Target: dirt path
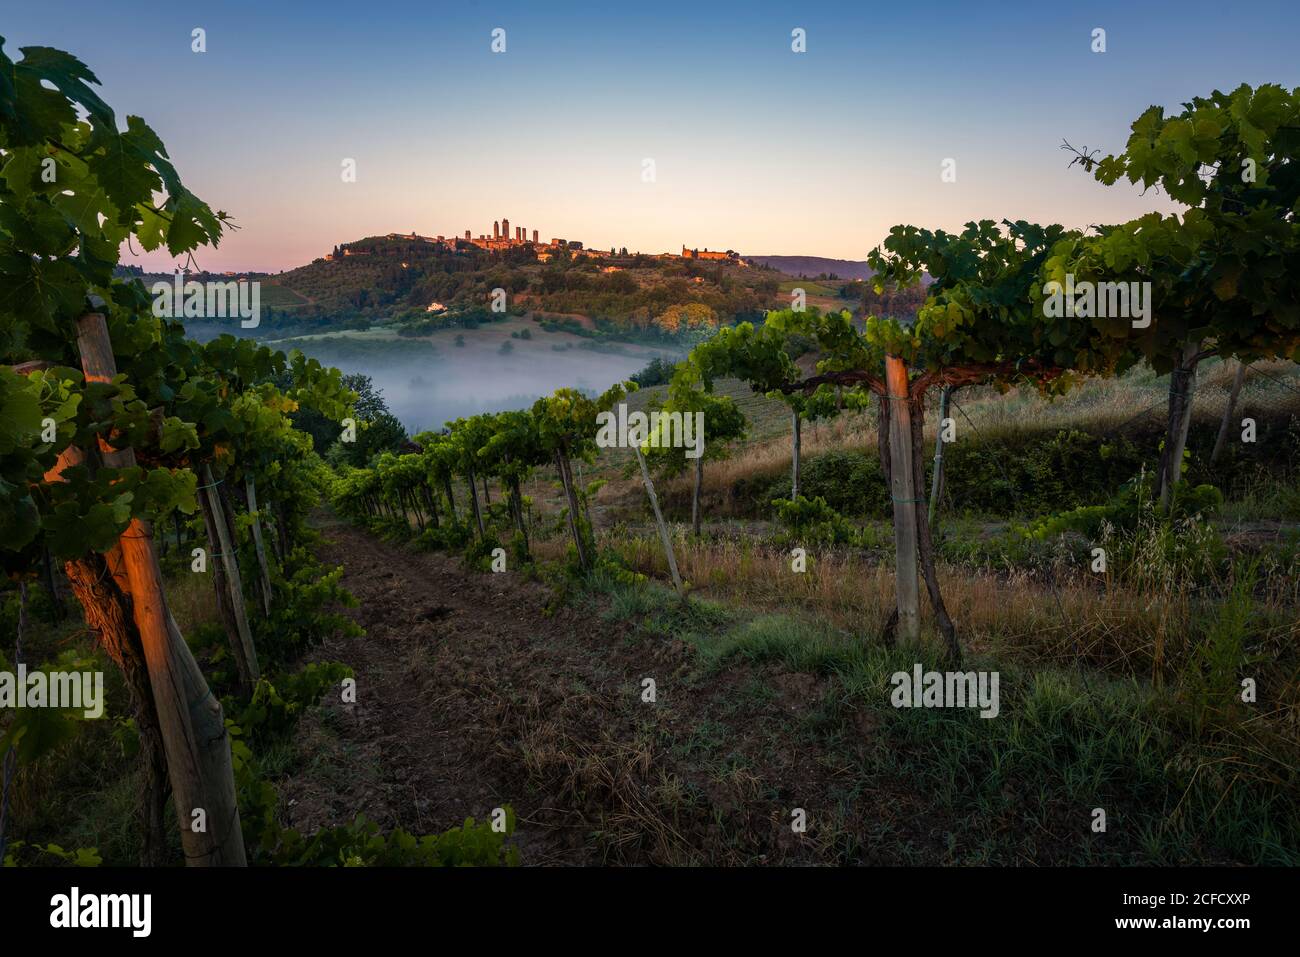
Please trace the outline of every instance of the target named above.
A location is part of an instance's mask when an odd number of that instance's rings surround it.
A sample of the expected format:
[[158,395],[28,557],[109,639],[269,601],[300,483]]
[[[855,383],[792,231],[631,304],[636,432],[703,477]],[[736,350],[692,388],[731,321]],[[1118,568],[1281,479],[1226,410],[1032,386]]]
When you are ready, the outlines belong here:
[[[826,682],[808,675],[742,664],[706,679],[695,673],[691,652],[680,641],[639,636],[581,602],[561,604],[550,587],[513,574],[466,573],[458,559],[391,546],[348,524],[329,524],[322,559],[346,567],[343,583],[361,602],[353,612],[367,635],[327,640],[311,657],[351,664],[358,680],[356,705],[327,704],[303,717],[294,746],[300,762],[279,785],[292,825],[306,831],[364,814],[381,825],[430,834],[511,803],[520,821],[517,840],[525,864],[822,862],[869,859],[858,854],[862,802],[870,803],[874,819],[907,815],[903,796],[863,793],[860,780],[842,794],[855,748],[869,742],[869,728],[850,729],[860,742],[827,754],[824,734],[810,732],[808,722],[829,692]],[[815,836],[795,837],[789,824],[796,806],[820,821]],[[642,680],[656,680],[657,702],[642,702]]]

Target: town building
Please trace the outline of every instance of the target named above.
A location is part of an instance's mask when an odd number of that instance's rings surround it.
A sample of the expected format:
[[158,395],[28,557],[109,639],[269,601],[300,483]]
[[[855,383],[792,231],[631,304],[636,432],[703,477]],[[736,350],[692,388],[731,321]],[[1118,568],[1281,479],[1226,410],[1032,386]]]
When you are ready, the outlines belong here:
[[[413,230],[408,233],[390,233],[384,238],[395,242],[422,243],[451,250],[477,248],[493,252],[524,250],[531,252],[539,262],[548,262],[562,251],[571,257],[582,257],[616,262],[625,266],[634,263],[636,254],[629,254],[627,249],[586,249],[581,241],[552,236],[548,243],[541,243],[539,229],[529,229],[517,225],[512,232],[509,218],[493,220],[491,235],[485,233],[475,237],[470,229],[464,231],[463,237],[423,236]],[[744,266],[751,265],[733,250],[719,251],[681,246],[681,254],[665,253],[651,256],[661,261],[669,261],[678,259],[726,263]],[[323,258],[325,262],[336,262],[339,258],[370,255],[370,251],[341,245]],[[403,267],[409,268],[408,262],[402,262]]]
[[682,249],[681,258],[708,261],[735,261],[739,259],[739,255],[731,249],[723,252],[694,249],[689,249],[683,245]]

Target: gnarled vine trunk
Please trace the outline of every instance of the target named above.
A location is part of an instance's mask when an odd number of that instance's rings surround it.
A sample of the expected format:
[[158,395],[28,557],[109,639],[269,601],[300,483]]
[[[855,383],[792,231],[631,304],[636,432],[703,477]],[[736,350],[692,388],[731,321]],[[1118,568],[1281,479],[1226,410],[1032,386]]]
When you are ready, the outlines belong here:
[[135,626],[132,605],[121,562],[120,549],[114,548],[107,557],[96,554],[65,563],[65,570],[74,594],[82,606],[88,628],[108,656],[122,672],[128,691],[139,742],[139,759],[143,783],[137,817],[142,837],[141,866],[164,866],[167,862],[167,839],[165,829],[165,807],[169,792],[167,766],[160,725],[151,687],[144,652],[139,633]]
[[[946,609],[937,578],[931,530],[926,503],[918,498],[912,505],[917,530],[918,561],[939,629],[945,640],[950,661],[959,667],[962,659],[962,652],[956,636],[955,627]],[[912,464],[914,472],[914,487],[919,490],[925,487],[924,464],[924,418],[923,397],[918,397],[911,404]]]
[[939,417],[940,420],[935,442],[935,452],[928,515],[929,521],[932,527],[937,517],[938,505],[943,489],[944,465],[944,449],[945,443],[943,438],[944,420],[948,417],[950,401],[955,388],[944,384],[941,394]]
[[467,477],[471,500],[472,510],[480,538],[485,537],[485,527],[476,487],[476,476],[473,470],[469,470]]
[[440,528],[440,517],[434,496],[427,482],[421,484],[421,490],[426,506],[429,511],[432,524],[435,529]]
[[585,536],[582,531],[582,522],[577,495],[575,490],[567,456],[562,448],[556,451],[556,464],[569,506],[567,512],[568,522],[578,556],[580,566],[585,572],[592,568],[586,545]]
[[450,474],[443,475],[444,490],[447,498],[450,515],[453,525],[457,524],[459,521],[456,511],[452,480]]

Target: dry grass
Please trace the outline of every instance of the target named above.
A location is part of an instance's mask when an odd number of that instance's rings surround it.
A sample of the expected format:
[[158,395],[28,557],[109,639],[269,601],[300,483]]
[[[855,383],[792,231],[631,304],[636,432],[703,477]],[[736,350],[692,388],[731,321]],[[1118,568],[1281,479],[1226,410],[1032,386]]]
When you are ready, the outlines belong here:
[[197,626],[221,620],[210,570],[203,574],[186,571],[166,579],[164,586],[167,603],[183,635],[190,635]]
[[[942,564],[937,568],[944,599],[964,646],[976,652],[1003,653],[1034,664],[1087,664],[1114,673],[1159,681],[1180,672],[1214,612],[1215,598],[1176,578],[1138,588],[1087,581],[1076,575],[1050,586],[1027,571],[1005,572]],[[743,538],[697,541],[679,529],[673,544],[679,570],[696,596],[762,612],[794,611],[871,641],[879,634],[894,605],[894,569],[847,549],[810,553],[807,572],[794,574],[787,552]],[[1260,600],[1259,651],[1271,658],[1285,657],[1285,648],[1300,640],[1300,624],[1283,594],[1275,593]],[[605,534],[600,544],[616,551],[631,568],[662,582],[669,578],[663,550],[654,535]],[[931,612],[922,592],[922,627],[929,640],[939,641]],[[537,554],[556,558],[565,544],[560,539],[537,543]]]

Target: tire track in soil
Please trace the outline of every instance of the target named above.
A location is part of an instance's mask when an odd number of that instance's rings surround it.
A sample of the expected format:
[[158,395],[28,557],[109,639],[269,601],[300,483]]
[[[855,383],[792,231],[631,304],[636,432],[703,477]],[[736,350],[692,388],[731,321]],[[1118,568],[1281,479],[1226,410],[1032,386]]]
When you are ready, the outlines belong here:
[[[345,523],[325,524],[321,560],[346,567],[342,583],[360,602],[351,613],[367,633],[359,638],[331,637],[313,650],[308,659],[349,663],[357,678],[357,704],[327,703],[304,714],[293,740],[299,763],[279,784],[288,824],[309,833],[319,827],[349,822],[359,812],[386,829],[399,826],[418,834],[441,831],[509,802],[520,819],[515,838],[524,864],[844,862],[823,840],[790,833],[790,808],[807,807],[810,819],[835,817],[842,847],[847,815],[831,810],[854,753],[828,754],[817,736],[790,740],[792,727],[827,694],[826,680],[769,666],[737,665],[710,679],[693,678],[689,650],[682,642],[644,638],[587,610],[555,602],[552,588],[512,573],[486,574],[465,571],[457,557],[408,551]],[[858,780],[848,801],[870,801],[872,817],[897,831],[914,811],[912,795],[864,793]],[[658,704],[640,702],[641,678],[651,676],[658,684]],[[748,693],[756,678],[772,693]],[[871,729],[855,716],[856,731],[869,738]]]

